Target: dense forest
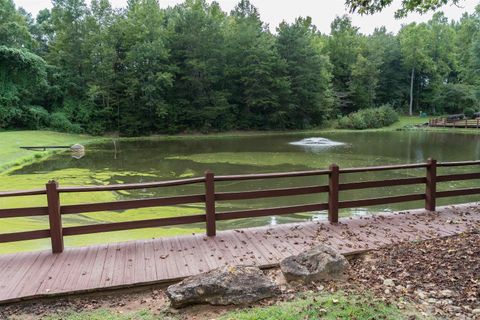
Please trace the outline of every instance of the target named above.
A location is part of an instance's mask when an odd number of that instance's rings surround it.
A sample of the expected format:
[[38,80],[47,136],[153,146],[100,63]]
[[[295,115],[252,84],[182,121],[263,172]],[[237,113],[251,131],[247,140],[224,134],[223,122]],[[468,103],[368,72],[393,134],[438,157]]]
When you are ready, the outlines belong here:
[[126,9],[113,9],[107,0],[93,0],[89,5],[83,0],[53,0],[53,8],[41,10],[35,18],[20,8],[16,8],[12,0],[0,0],[0,129],[24,129],[50,128],[65,131],[97,134],[115,132],[124,135],[194,131],[301,129],[321,126],[324,122],[366,108],[389,105],[401,112],[437,114],[462,112],[466,109],[478,110],[480,98],[480,5],[474,13],[466,14],[458,21],[450,21],[439,11],[426,23],[404,25],[396,35],[379,26],[370,36],[360,33],[347,16],[337,17],[331,24],[330,34],[321,34],[308,18],[299,18],[293,23],[281,23],[275,30],[261,21],[258,11],[248,0],[241,0],[231,13],[224,12],[217,3],[208,3],[204,0],[188,0],[174,7],[160,8],[157,0],[129,0]]

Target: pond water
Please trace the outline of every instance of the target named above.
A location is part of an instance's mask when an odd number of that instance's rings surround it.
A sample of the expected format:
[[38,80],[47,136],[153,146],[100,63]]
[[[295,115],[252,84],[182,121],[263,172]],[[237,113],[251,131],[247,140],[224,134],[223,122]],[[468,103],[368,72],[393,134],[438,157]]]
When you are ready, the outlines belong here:
[[[480,140],[478,135],[436,132],[342,132],[313,134],[264,135],[232,137],[205,137],[128,141],[106,142],[87,146],[85,157],[76,160],[67,153],[56,154],[46,160],[29,165],[2,177],[5,184],[20,189],[41,187],[50,179],[57,179],[61,185],[80,185],[145,182],[202,176],[205,170],[212,170],[216,175],[260,173],[323,169],[334,163],[342,167],[354,167],[423,162],[430,156],[440,161],[456,161],[480,159]],[[204,210],[202,204],[164,207],[64,216],[64,223],[68,226],[117,221],[124,221],[194,214],[201,214]],[[204,186],[200,185],[139,190],[61,195],[63,204],[79,203],[202,193]],[[193,232],[204,233],[204,224],[167,228],[145,229],[66,238],[66,245],[80,245],[184,234]],[[296,178],[220,183],[216,185],[216,191],[254,190],[327,184],[326,177],[300,177]],[[321,202],[326,202],[326,194],[240,201],[218,202],[216,212]],[[310,219],[326,219],[326,212],[310,212],[284,216],[226,221],[217,224],[219,229],[225,229],[292,222]],[[424,192],[424,185],[407,186],[346,191],[341,193],[340,200],[344,200]],[[419,176],[425,176],[425,169],[404,170],[343,175],[341,181],[358,181]],[[0,232],[8,232],[41,229],[49,227],[45,218],[23,218],[19,219],[6,219],[0,228]],[[342,210],[341,216],[361,215],[379,212],[423,207],[423,201]],[[0,198],[0,208],[45,205],[44,197],[18,198]],[[49,248],[49,240],[0,245],[0,252]],[[438,190],[445,190],[450,188],[478,186],[478,180],[440,184]],[[452,198],[440,199],[439,204],[461,203],[478,200],[478,195]],[[439,174],[457,172],[468,170],[475,171],[475,167],[460,169],[441,169]]]

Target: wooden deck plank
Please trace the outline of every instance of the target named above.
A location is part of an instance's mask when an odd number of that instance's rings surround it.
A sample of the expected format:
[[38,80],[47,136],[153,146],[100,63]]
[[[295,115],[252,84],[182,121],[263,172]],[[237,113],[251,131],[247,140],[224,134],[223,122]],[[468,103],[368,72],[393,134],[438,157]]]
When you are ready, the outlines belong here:
[[45,295],[55,291],[52,291],[52,286],[56,279],[56,276],[61,272],[63,265],[64,261],[70,257],[66,254],[54,254],[56,255],[56,259],[49,270],[48,271],[45,277],[40,285],[37,289],[36,295]]
[[206,241],[203,240],[203,236],[195,235],[191,238],[195,243],[195,245],[201,258],[207,265],[209,270],[216,269],[217,265],[216,261],[211,257],[211,253],[207,245],[206,246]]
[[12,266],[14,265],[16,260],[20,258],[20,253],[16,254],[14,254],[4,255],[2,260],[2,274],[1,272],[2,277],[2,281],[0,281],[0,299],[2,299],[7,296],[8,291],[7,288],[7,281],[6,281],[9,277],[10,272],[13,270]]
[[51,266],[54,256],[47,252],[40,252],[39,256],[33,264],[31,264],[31,270],[28,270],[23,277],[19,280],[16,288],[10,292],[11,296],[16,296],[21,295],[22,292],[32,292],[33,288],[37,288],[40,284],[39,279],[42,279],[43,275],[46,271]]
[[156,266],[157,279],[171,279],[175,278],[176,271],[177,267],[173,256],[169,250],[164,245],[164,241],[161,239],[154,239],[153,241],[155,266]]
[[104,265],[102,269],[102,274],[100,275],[100,279],[98,285],[100,287],[108,287],[113,286],[113,277],[116,257],[117,255],[117,243],[113,243],[108,245]]
[[84,247],[83,250],[79,250],[76,258],[70,269],[70,271],[60,291],[65,292],[69,292],[78,288],[77,282],[78,280],[84,272],[83,270],[83,265],[88,263],[88,259],[93,260],[92,256],[89,257],[89,253],[96,251],[90,247]]
[[124,281],[125,270],[127,262],[126,255],[127,248],[124,244],[120,243],[117,244],[117,245],[114,263],[113,268],[111,281],[110,286],[118,286],[125,282]]
[[73,288],[84,289],[88,284],[97,255],[100,248],[99,246],[90,247],[85,258],[81,263],[79,271],[77,276],[75,280],[70,283]]
[[145,248],[147,244],[147,240],[137,240],[139,241],[135,241],[134,260],[134,283],[143,283],[147,281],[146,269],[146,265]]
[[52,254],[48,251],[5,255],[0,255],[0,303],[26,298],[39,297],[68,292],[90,291],[178,279],[229,264],[253,264],[263,267],[275,265],[285,257],[305,250],[317,244],[324,243],[334,246],[345,254],[378,248],[391,243],[447,236],[480,227],[480,204],[438,208],[438,212],[432,213],[421,210],[416,210],[400,213],[348,219],[341,219],[340,223],[332,225],[325,221],[316,221],[218,232],[217,237],[207,237],[203,235],[196,235],[144,240],[80,248],[67,248],[63,254]]
[[227,241],[232,245],[228,248],[225,248],[227,253],[226,260],[222,263],[226,264],[249,265],[258,265],[257,258],[253,254],[252,248],[248,246],[248,243],[244,240],[240,239],[237,235],[237,233],[245,232],[242,230],[235,230],[233,231],[222,235],[226,241]]
[[108,249],[108,245],[98,247],[96,256],[92,265],[91,268],[88,280],[85,284],[80,287],[83,289],[101,287],[102,275],[107,257]]
[[[122,284],[130,284],[135,283],[136,263],[135,258],[136,260],[136,247],[139,241],[134,241],[136,242],[130,242],[125,244],[126,248],[125,253],[125,260],[124,279],[122,280]],[[144,276],[144,267],[141,271]],[[143,252],[143,247],[142,250]]]
[[45,251],[41,254],[45,256],[45,258],[42,263],[36,270],[29,273],[24,279],[25,284],[21,291],[16,296],[25,296],[36,295],[38,290],[47,277],[49,272],[53,266],[59,255],[52,255],[49,251]]
[[210,268],[197,245],[194,235],[193,237],[188,236],[188,237],[181,236],[177,238],[179,242],[185,257],[187,261],[190,266],[194,267],[196,272],[201,273],[210,270]]
[[209,247],[211,253],[210,256],[215,262],[218,267],[234,264],[241,264],[242,262],[239,257],[237,252],[234,251],[235,246],[238,246],[238,240],[236,240],[233,233],[230,232],[226,233],[221,233],[218,237],[212,238],[206,237],[206,243]]
[[173,261],[175,264],[177,269],[174,270],[173,277],[174,279],[177,275],[179,277],[183,277],[187,275],[195,274],[190,268],[182,252],[182,250],[175,236],[171,238],[164,239],[163,244],[169,252],[169,262]]
[[145,281],[148,282],[152,282],[159,278],[158,277],[156,268],[155,257],[153,240],[147,240],[145,243],[144,248],[145,270]]
[[[14,295],[16,292],[21,291],[25,276],[29,277],[28,276],[28,270],[34,266],[36,261],[38,260],[41,255],[40,251],[34,253],[30,253],[23,256],[22,259],[17,260],[13,260],[14,264],[11,266],[11,270],[8,277],[1,282],[5,284],[5,291],[7,291],[6,295],[10,297]],[[18,288],[21,290],[16,290]]]
[[218,268],[228,264],[230,260],[231,261],[235,261],[235,259],[232,255],[226,248],[222,248],[220,242],[227,236],[223,233],[219,233],[215,238],[211,237],[204,237],[205,244],[209,253],[210,259],[216,265],[215,268]]
[[238,233],[234,234],[234,236],[244,240],[252,249],[253,253],[253,257],[254,255],[256,259],[256,261],[255,265],[269,265],[271,264],[271,260],[269,260],[269,256],[265,249],[261,244],[257,243],[256,242],[255,238],[253,235],[253,231],[250,229],[245,229],[245,232],[241,233]]

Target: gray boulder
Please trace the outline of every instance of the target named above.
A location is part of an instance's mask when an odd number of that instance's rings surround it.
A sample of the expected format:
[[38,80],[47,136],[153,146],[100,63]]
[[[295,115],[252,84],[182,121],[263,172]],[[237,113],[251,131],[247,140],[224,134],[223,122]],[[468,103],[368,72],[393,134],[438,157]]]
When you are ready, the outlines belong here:
[[263,273],[259,268],[248,266],[225,266],[202,274],[190,277],[177,284],[168,287],[166,293],[170,301],[172,307],[178,308],[194,304],[198,304],[207,303],[212,305],[249,304],[275,295],[281,292],[279,287],[266,276]]
[[315,281],[338,279],[342,277],[345,270],[349,264],[345,257],[331,247],[324,245],[319,245],[307,251],[303,252],[298,255],[288,257],[280,262],[280,267],[284,276],[287,281],[293,281],[307,283]]

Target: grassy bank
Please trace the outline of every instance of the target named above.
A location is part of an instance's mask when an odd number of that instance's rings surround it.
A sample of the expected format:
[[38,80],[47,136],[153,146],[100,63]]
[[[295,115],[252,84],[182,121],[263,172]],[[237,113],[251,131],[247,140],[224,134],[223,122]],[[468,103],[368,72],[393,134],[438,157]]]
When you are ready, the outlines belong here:
[[86,135],[71,134],[48,131],[10,131],[6,132],[0,132],[0,139],[1,143],[0,154],[0,172],[4,171],[10,168],[15,167],[46,158],[53,153],[58,151],[53,150],[41,151],[32,151],[21,149],[22,146],[66,146],[70,146],[76,143],[84,144],[90,142],[101,139]]
[[[411,315],[411,311],[401,310],[392,304],[388,304],[368,295],[355,295],[338,292],[331,294],[299,294],[294,300],[283,302],[277,302],[270,306],[258,306],[251,308],[237,308],[232,311],[226,311],[226,308],[204,306],[195,314],[197,319],[242,320],[284,320],[319,319],[406,319]],[[189,311],[181,311],[178,315],[170,313],[168,309],[164,309],[156,313],[146,310],[135,311],[131,313],[125,313],[110,309],[102,309],[97,311],[79,312],[72,311],[45,317],[46,320],[154,320],[176,320],[192,318]]]

